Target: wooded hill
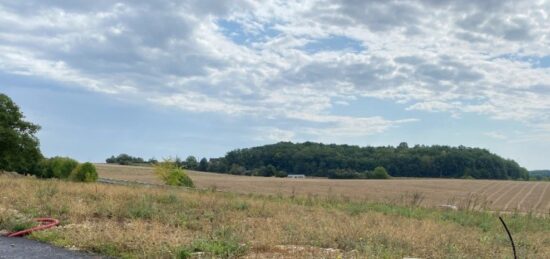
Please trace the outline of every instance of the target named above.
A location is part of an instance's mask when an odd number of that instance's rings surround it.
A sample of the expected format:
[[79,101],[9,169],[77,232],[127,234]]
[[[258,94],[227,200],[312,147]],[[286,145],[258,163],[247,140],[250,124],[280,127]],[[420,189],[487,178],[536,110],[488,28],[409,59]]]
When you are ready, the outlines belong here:
[[530,178],[536,180],[550,180],[550,170],[534,170],[529,172]]
[[379,166],[384,167],[392,177],[428,177],[451,178],[504,179],[529,179],[529,172],[512,160],[506,159],[492,153],[485,149],[460,146],[456,147],[434,145],[430,146],[418,145],[410,148],[405,142],[397,146],[363,147],[348,145],[325,144],[308,142],[303,143],[279,142],[280,143],[230,151],[224,157],[210,160],[208,164],[208,171],[239,174],[249,174],[269,167],[285,173],[300,174],[311,176],[327,177],[334,173],[343,171],[360,173],[373,170]]

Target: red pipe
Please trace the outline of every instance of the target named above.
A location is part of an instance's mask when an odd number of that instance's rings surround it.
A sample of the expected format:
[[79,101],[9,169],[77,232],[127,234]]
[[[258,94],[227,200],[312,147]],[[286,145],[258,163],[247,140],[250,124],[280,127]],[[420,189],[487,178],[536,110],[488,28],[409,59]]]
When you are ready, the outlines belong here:
[[36,218],[35,221],[42,223],[38,226],[24,230],[8,234],[7,237],[20,237],[29,234],[34,231],[42,230],[46,229],[51,228],[58,225],[59,224],[59,220],[51,218]]

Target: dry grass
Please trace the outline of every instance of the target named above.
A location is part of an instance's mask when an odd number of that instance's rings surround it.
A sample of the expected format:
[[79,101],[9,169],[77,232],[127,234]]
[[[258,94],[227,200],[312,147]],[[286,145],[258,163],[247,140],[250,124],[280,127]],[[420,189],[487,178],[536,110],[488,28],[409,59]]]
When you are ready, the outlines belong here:
[[[380,202],[400,202],[419,194],[422,202],[416,205],[434,207],[444,204],[451,204],[463,208],[485,209],[494,211],[527,212],[550,215],[550,182],[533,182],[489,180],[433,179],[406,179],[376,180],[344,180],[314,179],[290,179],[238,176],[222,174],[187,171],[198,188],[213,188],[224,191],[243,193],[282,195],[288,196],[297,195],[339,196],[357,200],[364,200]],[[153,172],[151,167],[142,167],[96,164],[100,177],[162,184]]]
[[[471,211],[443,211],[412,206],[401,206],[348,201],[338,196],[316,197],[312,196],[296,197],[246,195],[168,188],[134,187],[76,183],[54,180],[39,180],[31,178],[15,178],[0,175],[0,229],[12,227],[33,217],[52,216],[62,220],[62,227],[35,233],[30,237],[62,246],[71,247],[113,256],[147,258],[174,258],[179,255],[190,254],[199,256],[198,250],[207,252],[202,257],[291,258],[401,258],[406,256],[428,258],[499,258],[511,256],[506,236],[494,214]],[[548,218],[509,214],[504,217],[514,234],[521,258],[550,258],[550,222]]]

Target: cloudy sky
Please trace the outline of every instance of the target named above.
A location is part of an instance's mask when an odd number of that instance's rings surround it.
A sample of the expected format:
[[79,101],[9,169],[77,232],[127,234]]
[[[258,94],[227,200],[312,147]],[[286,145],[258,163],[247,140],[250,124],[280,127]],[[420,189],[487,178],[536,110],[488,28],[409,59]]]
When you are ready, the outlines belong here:
[[144,157],[195,156],[217,157],[232,149],[288,140],[363,145],[434,144],[478,146],[515,160],[529,169],[550,168],[550,1],[461,0],[389,1],[260,1],[183,1],[41,0],[15,1],[1,0],[0,5],[0,91],[7,94],[18,103],[28,119],[43,126],[39,135],[43,152],[48,156],[67,155],[82,160],[101,161],[110,155],[124,152]]

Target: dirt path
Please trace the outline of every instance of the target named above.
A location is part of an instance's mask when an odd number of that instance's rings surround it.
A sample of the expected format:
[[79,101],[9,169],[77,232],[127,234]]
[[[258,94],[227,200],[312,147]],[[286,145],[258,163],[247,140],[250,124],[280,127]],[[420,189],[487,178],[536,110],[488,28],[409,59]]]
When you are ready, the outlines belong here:
[[0,236],[0,259],[37,259],[41,258],[78,259],[107,258],[75,251],[71,251],[40,242],[23,238],[11,238]]

